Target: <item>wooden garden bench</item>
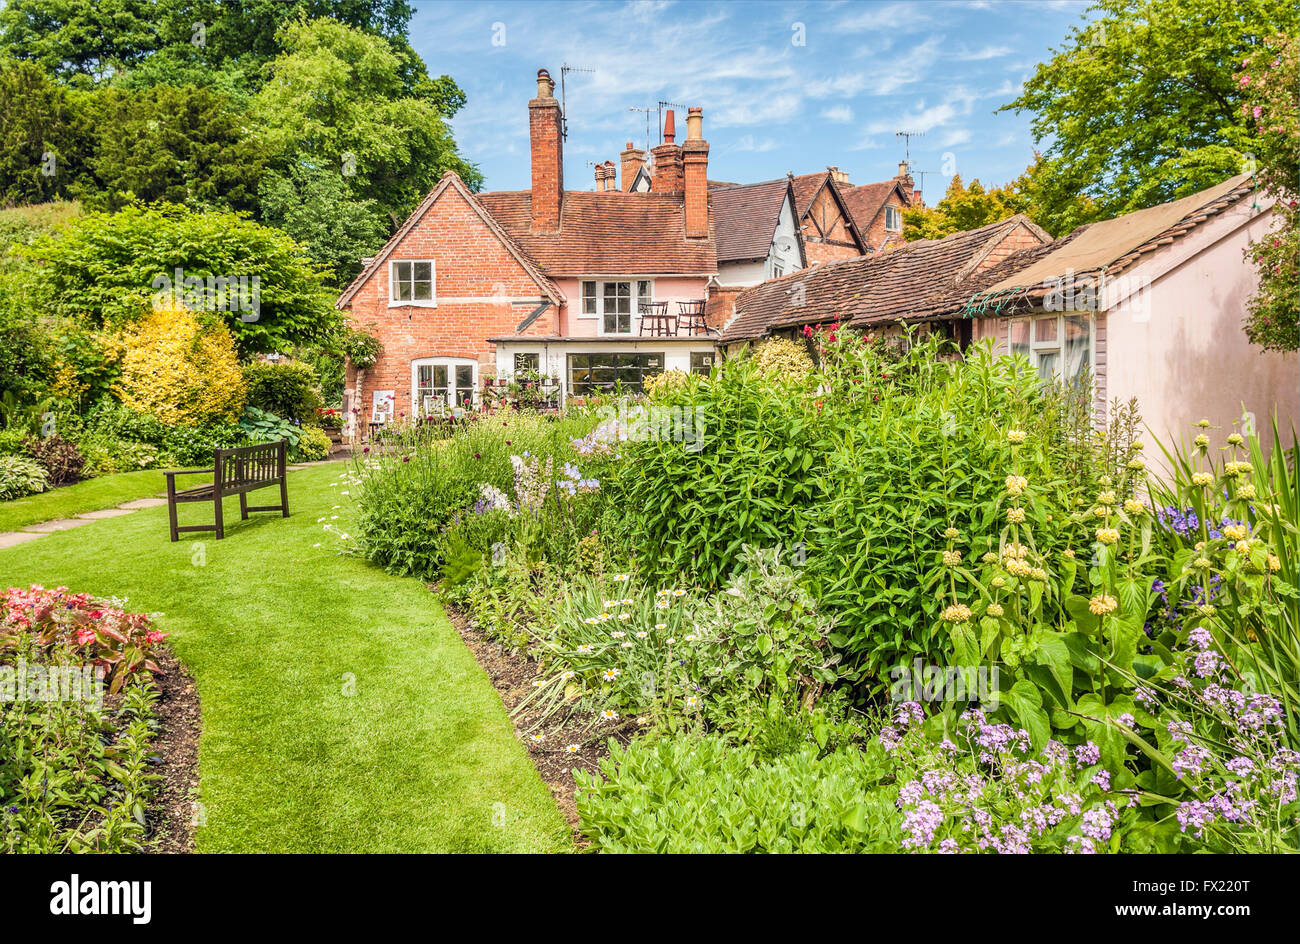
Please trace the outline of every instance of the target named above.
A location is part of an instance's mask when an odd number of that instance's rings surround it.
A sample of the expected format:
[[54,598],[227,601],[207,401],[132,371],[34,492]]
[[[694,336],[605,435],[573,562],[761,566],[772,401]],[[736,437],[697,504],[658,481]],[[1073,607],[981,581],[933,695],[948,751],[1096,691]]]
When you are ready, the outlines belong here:
[[[241,520],[247,520],[249,512],[280,511],[283,517],[289,517],[286,479],[287,441],[282,439],[277,442],[227,449],[219,448],[214,451],[213,468],[166,471],[171,541],[178,541],[180,532],[215,531],[217,540],[224,538],[223,498],[237,493],[240,498]],[[215,524],[178,526],[177,504],[209,501],[214,507]],[[280,503],[275,505],[249,506],[246,493],[275,485],[280,488]],[[177,491],[176,475],[209,474],[213,479],[211,483]]]

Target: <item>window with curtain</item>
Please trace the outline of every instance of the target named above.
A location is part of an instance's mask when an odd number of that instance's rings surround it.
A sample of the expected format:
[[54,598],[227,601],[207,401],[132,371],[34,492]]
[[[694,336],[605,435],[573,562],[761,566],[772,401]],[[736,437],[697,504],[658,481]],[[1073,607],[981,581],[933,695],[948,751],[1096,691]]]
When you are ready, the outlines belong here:
[[642,393],[645,376],[663,372],[664,357],[662,353],[649,354],[601,352],[588,354],[569,354],[569,388],[572,395],[583,395],[621,391],[632,393]]
[[1040,315],[1012,320],[1009,327],[1009,341],[1011,353],[1026,356],[1043,379],[1067,382],[1080,382],[1092,371],[1093,322],[1090,314],[1061,313]]

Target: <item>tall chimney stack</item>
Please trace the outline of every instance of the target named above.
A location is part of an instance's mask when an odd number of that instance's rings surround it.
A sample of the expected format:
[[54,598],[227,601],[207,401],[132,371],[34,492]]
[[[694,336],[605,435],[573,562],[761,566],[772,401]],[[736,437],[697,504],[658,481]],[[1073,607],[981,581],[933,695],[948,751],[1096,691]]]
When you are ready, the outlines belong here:
[[684,192],[685,231],[688,238],[703,238],[708,236],[708,202],[707,173],[709,146],[702,136],[702,108],[690,107],[687,120],[687,139],[681,149],[684,172]]
[[560,104],[553,95],[555,84],[546,69],[540,69],[537,74],[537,97],[529,101],[532,196],[532,230],[539,232],[556,232],[559,228],[563,190],[562,120]]
[[684,188],[682,148],[675,143],[675,118],[673,109],[669,109],[665,114],[663,133],[663,143],[652,149],[654,164],[652,183],[652,189],[659,193],[682,192]]
[[644,151],[634,148],[633,142],[628,141],[625,150],[620,154],[620,189],[624,192],[630,192],[634,181],[638,173],[645,163],[646,155]]

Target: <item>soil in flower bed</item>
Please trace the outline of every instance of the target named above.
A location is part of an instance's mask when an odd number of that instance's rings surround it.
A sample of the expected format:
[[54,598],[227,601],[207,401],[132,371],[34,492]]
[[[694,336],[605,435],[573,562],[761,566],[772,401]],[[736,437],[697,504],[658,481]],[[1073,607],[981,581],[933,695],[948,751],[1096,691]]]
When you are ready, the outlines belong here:
[[161,695],[155,706],[159,726],[152,745],[160,762],[155,771],[162,779],[157,782],[158,793],[147,812],[149,833],[144,850],[150,853],[186,853],[192,851],[194,831],[200,817],[201,808],[196,806],[199,785],[198,746],[200,727],[200,703],[195,683],[175,656],[168,650],[161,648],[156,651],[156,661],[163,672],[154,679]]
[[[485,633],[470,622],[463,613],[443,603],[449,618],[491,681],[509,714],[517,736],[524,743],[537,770],[572,829],[578,846],[585,848],[587,844],[579,832],[579,820],[575,801],[576,783],[572,771],[579,769],[596,774],[599,761],[608,755],[608,739],[612,737],[621,743],[629,742],[639,728],[635,718],[603,723],[590,712],[560,710],[539,724],[540,713],[527,709],[516,714],[515,709],[533,690],[532,682],[538,675],[539,663],[520,652],[510,650],[488,639]],[[528,735],[542,734],[541,743],[533,742]],[[579,744],[578,752],[566,752],[566,746]]]

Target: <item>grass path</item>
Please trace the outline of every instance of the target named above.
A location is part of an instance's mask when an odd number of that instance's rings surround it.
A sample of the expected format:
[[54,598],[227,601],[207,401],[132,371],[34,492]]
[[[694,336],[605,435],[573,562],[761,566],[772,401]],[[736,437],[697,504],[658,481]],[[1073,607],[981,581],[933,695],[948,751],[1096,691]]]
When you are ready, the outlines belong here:
[[[498,852],[563,851],[571,848],[567,826],[513,731],[491,684],[427,590],[419,581],[388,576],[360,560],[338,556],[317,520],[337,501],[337,464],[290,473],[290,519],[261,515],[240,523],[237,502],[228,503],[226,540],[168,542],[165,508],[146,509],[0,551],[0,587],[34,582],[129,598],[130,610],[163,613],[158,622],[196,679],[202,701],[201,788],[205,824],[197,832],[198,851],[407,852]],[[201,506],[182,507],[182,520],[203,514]]]
[[44,521],[110,508],[135,499],[155,496],[167,487],[161,470],[145,470],[117,474],[95,478],[35,495],[0,503],[0,532],[11,531]]

